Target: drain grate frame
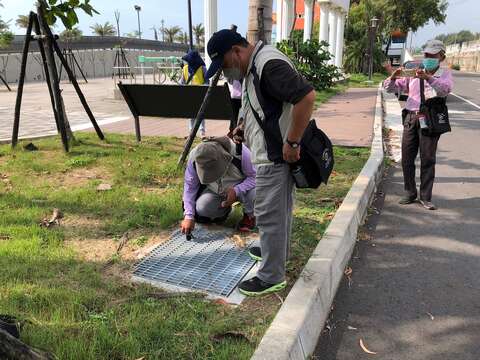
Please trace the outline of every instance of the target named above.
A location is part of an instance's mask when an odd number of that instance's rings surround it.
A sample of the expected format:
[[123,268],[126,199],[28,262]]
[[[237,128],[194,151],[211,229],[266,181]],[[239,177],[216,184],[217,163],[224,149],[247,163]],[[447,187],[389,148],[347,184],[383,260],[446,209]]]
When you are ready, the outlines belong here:
[[168,241],[157,246],[145,257],[136,264],[132,274],[143,281],[159,283],[196,291],[203,291],[218,296],[228,297],[256,263],[248,254],[248,248],[251,243],[250,241],[244,249],[237,248],[231,239],[232,231],[227,229],[218,230],[197,226],[194,232],[194,238],[188,242],[183,234],[178,230],[173,233]]

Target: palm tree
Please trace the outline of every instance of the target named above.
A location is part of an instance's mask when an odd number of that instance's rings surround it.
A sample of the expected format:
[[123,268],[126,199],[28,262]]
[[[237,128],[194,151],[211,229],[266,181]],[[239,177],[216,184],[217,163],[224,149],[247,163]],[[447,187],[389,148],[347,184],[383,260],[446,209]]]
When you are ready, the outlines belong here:
[[102,25],[103,24],[96,23],[92,26],[90,26],[90,28],[94,34],[95,34],[102,37],[107,36],[112,36],[116,35],[116,31],[114,25],[113,25],[108,22],[106,22],[106,23]]
[[174,27],[166,28],[165,28],[162,30],[166,37],[166,41],[170,43],[173,43],[179,33],[182,31],[180,27],[178,26],[172,26]]
[[83,33],[78,27],[75,27],[71,29],[66,29],[61,33],[60,34],[60,39],[64,41],[72,41],[82,37]]
[[189,37],[187,33],[188,32],[182,32],[181,30],[180,34],[175,37],[175,40],[180,43],[184,44],[188,44],[189,42]]
[[29,20],[29,16],[27,15],[18,15],[18,16],[15,22],[16,26],[20,28],[25,28],[25,30],[28,26]]
[[258,9],[263,8],[263,16],[264,38],[267,43],[271,43],[272,23],[272,14],[273,0],[249,0],[249,13],[248,28],[247,39],[253,44],[257,42],[260,38],[259,30],[258,13]]
[[124,37],[131,38],[138,38],[139,36],[139,34],[138,30],[133,30],[132,32],[128,33],[124,33]]
[[195,41],[197,46],[198,47],[202,46],[204,41],[205,29],[202,23],[195,25],[192,29],[195,37]]

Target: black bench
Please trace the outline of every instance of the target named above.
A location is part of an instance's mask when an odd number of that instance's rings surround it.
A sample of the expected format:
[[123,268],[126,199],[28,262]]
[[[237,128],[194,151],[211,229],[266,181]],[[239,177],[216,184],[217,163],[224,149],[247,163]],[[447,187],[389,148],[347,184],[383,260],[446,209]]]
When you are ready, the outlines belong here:
[[[208,86],[170,85],[142,84],[124,84],[120,82],[118,86],[134,117],[136,137],[138,141],[141,141],[140,125],[140,116],[153,117],[179,118],[195,118],[209,87]],[[212,90],[211,96],[205,114],[205,119],[218,120],[230,120],[231,124],[235,124],[237,120],[233,118],[233,112],[230,94],[227,83],[222,86],[215,86]]]

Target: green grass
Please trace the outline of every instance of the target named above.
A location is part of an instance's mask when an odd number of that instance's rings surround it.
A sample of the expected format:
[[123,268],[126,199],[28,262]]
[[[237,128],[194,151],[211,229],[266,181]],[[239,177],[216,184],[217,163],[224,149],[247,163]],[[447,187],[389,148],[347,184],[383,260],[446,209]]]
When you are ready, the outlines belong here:
[[[51,351],[60,359],[135,359],[143,356],[147,359],[249,359],[280,305],[278,296],[270,295],[260,299],[248,299],[235,308],[216,303],[191,294],[173,298],[165,298],[162,291],[145,285],[133,284],[112,272],[112,268],[127,275],[132,263],[130,259],[113,254],[107,259],[95,261],[71,246],[72,242],[91,240],[117,242],[125,231],[133,234],[129,246],[137,248],[148,245],[149,238],[164,230],[170,231],[181,218],[182,171],[175,167],[182,145],[182,140],[170,138],[145,138],[139,146],[131,136],[107,135],[107,141],[101,142],[90,134],[76,134],[79,142],[68,155],[62,152],[58,138],[35,141],[40,151],[11,150],[8,145],[0,146],[0,278],[0,314],[10,314],[19,318],[23,324],[21,339],[32,346]],[[368,156],[368,149],[337,148],[335,171],[329,184],[315,191],[298,191],[291,260],[288,264],[288,279],[290,288],[328,225],[333,213],[349,189]],[[53,208],[60,208],[64,215],[61,226],[46,228],[38,226],[41,220],[50,216]],[[112,190],[99,192],[95,188],[101,183],[112,184]],[[242,333],[244,337],[228,336],[228,332]],[[107,260],[112,260],[112,267],[106,267]],[[279,294],[284,298],[288,289]]]
[[368,76],[361,74],[351,74],[350,77],[346,83],[337,84],[327,89],[316,91],[316,99],[315,103],[316,107],[317,107],[326,102],[334,96],[344,92],[349,88],[354,88],[377,87],[379,83],[384,80],[387,76],[381,73],[374,73],[372,79],[372,84],[367,83]]
[[365,75],[360,73],[355,73],[357,74],[351,74],[351,75],[348,82],[349,87],[357,88],[370,87],[378,87],[379,83],[387,78],[387,75],[383,73],[374,73],[372,77],[372,84],[367,83],[369,77]]
[[338,84],[323,90],[316,91],[316,98],[315,105],[318,106],[326,102],[332,97],[341,93],[345,92],[348,87],[347,85],[343,84]]

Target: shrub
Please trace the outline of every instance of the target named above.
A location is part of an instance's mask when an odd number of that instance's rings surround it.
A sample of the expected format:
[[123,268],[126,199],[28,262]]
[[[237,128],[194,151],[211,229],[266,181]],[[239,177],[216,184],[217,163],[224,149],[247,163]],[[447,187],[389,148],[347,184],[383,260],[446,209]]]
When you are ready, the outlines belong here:
[[454,70],[458,70],[458,72],[461,68],[459,64],[457,63],[458,64],[454,64],[450,67]]
[[310,40],[306,42],[297,34],[293,34],[292,40],[287,40],[277,43],[277,48],[289,57],[299,72],[313,85],[316,90],[322,90],[332,86],[335,79],[340,78],[340,73],[336,66],[328,63],[331,58],[328,48],[328,44],[325,42],[320,43],[316,40]]

